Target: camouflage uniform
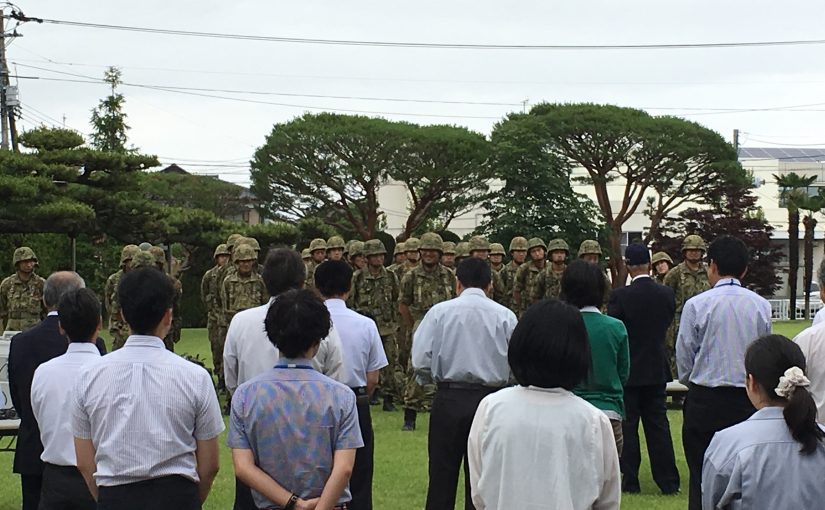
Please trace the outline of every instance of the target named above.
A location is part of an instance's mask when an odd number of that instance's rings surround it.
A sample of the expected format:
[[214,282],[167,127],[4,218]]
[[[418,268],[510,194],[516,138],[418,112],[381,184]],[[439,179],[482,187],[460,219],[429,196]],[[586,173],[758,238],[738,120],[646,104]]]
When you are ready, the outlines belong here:
[[[493,270],[491,264],[491,281],[492,291],[489,297],[498,303],[507,306],[509,301],[506,297],[504,284],[498,271]],[[477,251],[484,251],[491,252],[491,246],[487,239],[481,236],[473,236],[468,243],[470,257]],[[487,261],[489,265],[489,257]]]
[[[226,327],[221,317],[222,313],[218,296],[219,292],[217,277],[222,266],[217,264],[206,272],[201,280],[201,296],[207,312],[207,330],[212,352],[213,366],[219,382],[219,387],[223,387],[224,376],[222,367],[223,351],[226,335]],[[216,261],[219,256],[230,255],[228,247],[224,244],[220,244],[215,251],[213,257]]]
[[[437,303],[451,299],[455,296],[456,279],[452,271],[438,263],[430,273],[422,264],[407,272],[401,280],[399,302],[409,307],[413,322],[413,326],[410,332],[410,338],[414,333],[427,311]],[[399,354],[406,359],[407,367],[407,381],[404,399],[404,409],[416,412],[429,410],[435,390],[434,385],[427,385],[423,388],[416,382],[410,358],[409,346],[407,351]],[[440,253],[443,248],[443,242],[438,234],[428,233],[422,236],[421,249],[437,249]]]
[[455,263],[456,247],[456,243],[449,241],[445,241],[443,244],[443,250],[442,259],[444,255],[452,255],[452,260],[448,263],[444,260],[442,260],[442,265],[455,272],[456,262]]
[[183,293],[181,281],[176,277],[171,275],[166,269],[167,260],[165,251],[160,246],[153,246],[148,251],[154,255],[157,267],[172,279],[175,293],[174,295],[172,311],[172,324],[170,330],[163,340],[167,350],[174,352],[174,345],[180,341],[182,329],[182,295]]
[[673,261],[667,253],[663,252],[658,252],[653,255],[651,262],[651,267],[654,279],[660,284],[664,284],[664,280],[667,274],[667,272],[660,274],[656,271],[656,266],[659,262],[664,261],[669,262],[669,269],[672,269],[674,265]]
[[[544,299],[559,299],[561,290],[561,278],[566,265],[563,265],[562,270],[557,272],[554,268],[551,256],[546,264],[544,269],[536,279],[531,295],[532,303]],[[569,256],[569,245],[563,239],[553,239],[548,245],[548,254],[552,254],[555,251],[563,251]]]
[[[311,258],[307,265],[305,287],[313,289],[315,288],[314,276],[316,267],[320,264]],[[319,238],[312,240],[309,247],[310,255],[319,250],[323,250],[326,254],[327,245],[326,240]]]
[[[506,254],[503,245],[499,243],[490,243],[490,256],[495,255],[500,255],[505,258]],[[504,267],[503,259],[502,257],[502,262],[497,268],[491,263],[491,269],[498,274],[502,271]]]
[[[516,273],[520,265],[512,260],[505,265],[499,273],[501,277],[507,301],[506,306],[518,315],[519,312],[512,297],[514,281]],[[513,251],[527,251],[528,242],[526,238],[520,237],[516,237],[511,240],[509,248],[511,256]]]
[[[395,247],[393,255],[394,255],[394,259],[397,255],[405,253],[405,244],[402,242],[398,242]],[[394,263],[387,267],[387,270],[397,275],[396,271],[403,263],[392,262]]]
[[[529,261],[521,265],[516,272],[513,285],[513,298],[515,303],[515,295],[518,291],[520,295],[520,302],[517,314],[520,318],[527,309],[532,304],[533,288],[538,277],[544,269],[544,264],[541,268],[536,265],[536,261]],[[543,247],[546,251],[546,244],[539,238],[531,238],[528,243],[528,252],[537,247]]]
[[109,316],[109,325],[108,330],[111,337],[111,346],[112,350],[118,349],[124,345],[130,331],[129,326],[123,318],[121,312],[117,293],[119,284],[133,258],[140,250],[138,246],[132,244],[124,247],[121,252],[120,263],[121,269],[109,276],[104,287],[104,305]]
[[[369,266],[355,272],[353,276],[352,290],[348,299],[348,304],[353,310],[374,320],[377,326],[389,365],[381,370],[380,385],[385,398],[385,402],[395,400],[400,402],[403,396],[404,379],[399,367],[397,334],[399,326],[398,304],[399,290],[399,283],[395,275],[382,266],[374,275]],[[366,241],[364,252],[365,256],[376,255],[385,255],[386,251],[381,241],[376,239]]]
[[[226,325],[230,323],[235,314],[240,311],[266,304],[270,300],[262,278],[254,271],[247,276],[242,275],[236,270],[224,279],[221,290],[222,294],[223,311]],[[233,250],[233,263],[237,264],[242,261],[255,259],[254,251],[250,246],[240,245]]]
[[[677,374],[675,360],[675,344],[678,337],[678,330],[682,312],[685,302],[690,298],[710,288],[706,265],[700,261],[698,269],[694,271],[688,268],[684,261],[669,271],[664,278],[664,284],[674,289],[676,309],[674,321],[668,331],[666,346],[668,351],[672,374]],[[682,252],[691,249],[700,249],[705,253],[706,247],[704,242],[699,236],[691,235],[683,240]]]
[[[45,316],[46,311],[42,299],[45,280],[33,271],[27,281],[23,281],[17,272],[5,278],[0,284],[0,323],[5,331],[24,331],[39,323]],[[16,249],[13,255],[13,266],[17,269],[18,263],[32,260],[37,264],[37,259],[32,249],[27,247],[21,247]]]

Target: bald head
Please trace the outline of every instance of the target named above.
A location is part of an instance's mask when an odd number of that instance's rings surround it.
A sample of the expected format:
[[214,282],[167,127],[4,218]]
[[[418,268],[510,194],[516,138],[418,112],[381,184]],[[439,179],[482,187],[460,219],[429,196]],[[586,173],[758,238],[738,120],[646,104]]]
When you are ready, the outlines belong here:
[[85,282],[77,273],[70,271],[60,271],[52,274],[48,277],[45,283],[43,293],[43,300],[45,305],[49,311],[55,311],[60,300],[64,294],[78,290],[85,287]]

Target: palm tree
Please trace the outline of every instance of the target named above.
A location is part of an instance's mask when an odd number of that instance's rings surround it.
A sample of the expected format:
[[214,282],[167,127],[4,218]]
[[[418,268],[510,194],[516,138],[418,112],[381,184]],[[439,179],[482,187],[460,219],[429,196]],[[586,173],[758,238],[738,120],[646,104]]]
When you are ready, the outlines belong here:
[[817,221],[813,215],[821,210],[825,207],[825,199],[821,195],[806,197],[798,204],[799,209],[808,212],[801,220],[805,229],[803,254],[804,266],[803,273],[804,295],[804,319],[810,319],[809,313],[810,301],[810,292],[813,275],[813,256],[814,232]]
[[780,189],[780,205],[788,209],[789,220],[788,224],[789,244],[788,256],[789,262],[788,282],[789,288],[789,320],[796,320],[796,300],[799,259],[798,237],[799,233],[799,203],[808,197],[807,188],[816,180],[816,176],[803,177],[793,172],[784,175],[772,175]]

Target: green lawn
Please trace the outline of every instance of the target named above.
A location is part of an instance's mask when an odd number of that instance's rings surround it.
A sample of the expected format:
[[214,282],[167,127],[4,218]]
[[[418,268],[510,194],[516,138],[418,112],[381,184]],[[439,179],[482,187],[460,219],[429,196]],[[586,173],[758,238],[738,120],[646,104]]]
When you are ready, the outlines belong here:
[[[416,433],[401,432],[402,416],[400,412],[387,413],[374,408],[373,419],[375,431],[375,464],[374,497],[375,508],[379,510],[414,510],[423,508],[427,485],[427,416],[420,416]],[[681,444],[681,428],[682,420],[680,411],[670,411],[669,415],[683,491],[679,496],[661,496],[652,480],[645,450],[640,478],[643,494],[623,497],[622,509],[682,509],[686,507],[687,470]],[[234,480],[229,449],[223,447],[221,459],[221,469],[209,499],[204,508],[219,510],[231,508],[234,494]],[[0,510],[20,509],[19,477],[11,472],[12,453],[0,452]],[[184,330],[181,342],[176,346],[179,353],[186,353],[206,358],[211,365],[211,355],[205,330],[201,329]],[[774,332],[791,337],[803,329],[807,323],[797,322],[774,323]],[[456,508],[463,508],[463,490],[458,497]]]

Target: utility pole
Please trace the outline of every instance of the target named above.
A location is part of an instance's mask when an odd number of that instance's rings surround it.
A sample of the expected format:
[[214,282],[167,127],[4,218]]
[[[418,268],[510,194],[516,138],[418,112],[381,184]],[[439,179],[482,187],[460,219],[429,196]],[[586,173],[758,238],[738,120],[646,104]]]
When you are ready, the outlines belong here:
[[8,74],[6,64],[5,23],[4,25],[5,15],[5,11],[0,9],[0,129],[2,129],[2,138],[0,138],[0,150],[9,150],[9,110],[7,106],[7,96]]
[[733,133],[733,145],[736,151],[738,157],[739,145],[739,130],[734,128]]
[[529,103],[529,99],[525,99],[521,102],[522,104],[522,108],[523,106],[522,112],[526,114],[527,112],[527,108]]

